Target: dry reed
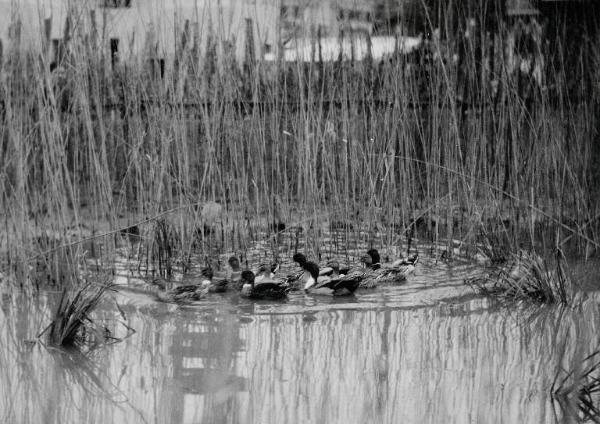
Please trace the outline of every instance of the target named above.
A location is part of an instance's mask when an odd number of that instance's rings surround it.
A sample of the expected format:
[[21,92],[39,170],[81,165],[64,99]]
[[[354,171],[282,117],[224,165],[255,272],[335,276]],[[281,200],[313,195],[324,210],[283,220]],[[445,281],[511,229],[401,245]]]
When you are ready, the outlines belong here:
[[[558,243],[569,238],[596,247],[598,239],[597,167],[600,157],[595,146],[598,102],[589,78],[581,80],[590,87],[573,90],[571,73],[587,75],[595,71],[587,56],[600,57],[598,44],[582,35],[575,45],[560,37],[542,46],[546,64],[542,84],[513,70],[504,53],[512,28],[494,1],[443,4],[426,15],[427,32],[435,33],[416,54],[392,56],[378,63],[359,61],[294,63],[257,61],[241,71],[229,47],[217,67],[213,36],[203,41],[211,45],[204,58],[194,48],[179,48],[175,68],[167,67],[162,77],[144,63],[122,61],[111,69],[109,60],[82,28],[71,28],[65,53],[52,73],[46,59],[16,48],[4,50],[1,67],[0,174],[4,258],[15,267],[25,268],[41,231],[48,229],[64,235],[67,228],[78,238],[122,228],[173,209],[172,232],[156,235],[164,242],[176,241],[180,257],[190,257],[193,249],[209,256],[210,245],[194,241],[195,229],[205,227],[195,205],[216,201],[224,207],[218,225],[212,225],[224,250],[244,250],[272,224],[303,222],[308,249],[318,254],[327,220],[344,229],[341,251],[359,240],[372,244],[379,233],[381,244],[402,245],[404,231],[419,219],[428,224],[410,233],[436,242],[474,237],[491,220],[507,223],[500,236],[511,246],[518,246],[524,234],[538,248],[552,231]],[[172,268],[172,253],[160,248],[153,257],[166,276]],[[104,237],[102,252],[108,264],[117,242]],[[141,238],[148,253],[158,237]]]

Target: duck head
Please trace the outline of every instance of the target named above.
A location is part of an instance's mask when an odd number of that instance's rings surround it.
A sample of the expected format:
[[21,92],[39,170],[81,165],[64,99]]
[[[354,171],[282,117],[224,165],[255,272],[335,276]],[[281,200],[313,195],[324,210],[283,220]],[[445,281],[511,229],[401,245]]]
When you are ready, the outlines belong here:
[[309,274],[306,280],[304,290],[307,290],[313,286],[317,284],[317,280],[319,276],[319,269],[318,265],[312,262],[305,262],[303,266],[304,270]]
[[236,272],[240,271],[240,263],[237,257],[233,256],[228,259],[228,263],[232,270],[232,271]]
[[297,253],[293,255],[293,261],[297,263],[302,267],[307,261],[307,260],[304,254],[300,253]]
[[327,264],[328,267],[332,268],[335,273],[339,273],[340,267],[339,263],[336,261],[329,261]]
[[242,292],[242,293],[247,295],[254,288],[254,284],[255,276],[253,272],[248,270],[241,272],[241,280],[243,281]]
[[375,249],[371,249],[367,251],[367,254],[361,257],[361,261],[365,264],[367,268],[375,269],[379,269],[381,265],[380,262],[380,257],[379,252]]
[[372,264],[372,258],[368,255],[366,254],[361,256],[360,260],[366,267],[370,267]]
[[246,270],[241,273],[241,279],[242,279],[244,283],[252,284],[253,286],[255,279],[255,275],[252,271]]
[[202,288],[206,288],[212,284],[213,272],[211,268],[207,267],[208,268],[204,268],[201,272],[202,278],[203,278],[201,284]]
[[258,269],[255,278],[255,282],[261,281],[268,278],[270,273],[270,271],[269,273],[270,268],[269,266],[265,264],[261,264]]

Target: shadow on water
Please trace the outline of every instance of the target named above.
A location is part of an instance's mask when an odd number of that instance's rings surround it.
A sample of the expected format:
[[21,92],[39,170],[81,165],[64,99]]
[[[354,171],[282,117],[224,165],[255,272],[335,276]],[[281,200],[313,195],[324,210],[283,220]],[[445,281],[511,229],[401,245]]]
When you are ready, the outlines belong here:
[[137,334],[86,356],[52,351],[37,343],[29,343],[50,316],[54,300],[51,294],[32,297],[3,293],[0,311],[0,422],[93,423],[116,422],[139,423],[190,423],[209,422],[252,423],[366,423],[563,422],[565,418],[552,399],[551,388],[558,372],[571,369],[600,345],[598,296],[591,292],[573,309],[549,307],[531,309],[516,305],[503,305],[475,296],[460,283],[473,270],[424,263],[416,275],[403,285],[359,292],[351,299],[317,298],[294,293],[286,303],[250,302],[234,296],[215,295],[205,301],[184,307],[156,302],[153,297],[132,291],[114,294],[120,310],[108,302],[96,313],[107,322],[117,321],[124,312]]

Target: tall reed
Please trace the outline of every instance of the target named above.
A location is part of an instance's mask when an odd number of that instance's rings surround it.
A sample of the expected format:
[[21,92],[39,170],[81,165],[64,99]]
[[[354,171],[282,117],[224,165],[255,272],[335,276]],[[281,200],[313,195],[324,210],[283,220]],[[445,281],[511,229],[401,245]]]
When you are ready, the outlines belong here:
[[[594,146],[598,124],[598,100],[592,78],[583,79],[584,88],[577,90],[568,81],[573,68],[581,75],[598,75],[591,57],[600,57],[600,49],[591,32],[576,45],[559,36],[540,46],[545,62],[541,84],[515,70],[505,53],[513,28],[496,1],[452,2],[424,10],[423,19],[430,37],[417,53],[392,56],[377,63],[368,61],[300,62],[256,62],[242,68],[226,44],[222,58],[216,60],[216,35],[179,45],[175,65],[168,64],[163,76],[145,60],[122,61],[114,67],[86,26],[71,26],[65,55],[54,72],[45,56],[19,49],[18,39],[2,52],[1,76],[0,175],[4,258],[16,269],[26,270],[41,230],[51,230],[64,241],[112,231],[175,210],[169,217],[184,256],[199,246],[191,237],[203,221],[197,206],[212,200],[224,206],[220,224],[223,232],[239,235],[222,237],[225,249],[243,249],[247,240],[278,219],[303,223],[310,249],[319,250],[327,222],[344,222],[347,249],[351,239],[397,247],[405,244],[404,231],[412,225],[433,241],[459,239],[475,243],[483,227],[489,232],[499,221],[514,248],[526,238],[531,246],[553,234],[551,248],[569,238],[597,246],[599,214],[596,194],[599,152]],[[103,237],[103,254],[109,257],[114,253],[114,238]],[[197,49],[197,43],[206,43],[207,49]]]

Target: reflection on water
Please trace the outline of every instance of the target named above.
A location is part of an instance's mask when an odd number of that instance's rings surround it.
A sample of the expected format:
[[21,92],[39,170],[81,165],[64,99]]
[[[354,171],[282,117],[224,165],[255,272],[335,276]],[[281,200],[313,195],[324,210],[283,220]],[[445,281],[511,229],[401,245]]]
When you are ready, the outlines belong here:
[[243,377],[235,375],[235,365],[237,353],[242,350],[243,344],[240,338],[240,326],[238,320],[229,315],[221,316],[206,317],[198,323],[191,321],[177,323],[173,334],[170,352],[173,366],[172,381],[173,391],[170,406],[172,422],[217,422],[230,411],[236,411],[236,393],[247,392],[247,380]]
[[[149,297],[128,293],[114,295],[137,334],[119,343],[97,351],[87,357],[53,351],[39,344],[28,343],[46,323],[55,300],[51,295],[35,298],[4,293],[0,310],[0,422],[21,423],[367,423],[561,422],[550,398],[550,389],[558,369],[568,369],[600,345],[598,298],[591,292],[581,306],[571,309],[545,308],[535,311],[490,304],[487,300],[468,296],[459,285],[460,276],[446,270],[444,276],[423,272],[405,285],[359,294],[351,302],[336,300],[336,304],[295,294],[287,303],[252,303],[233,298],[216,297],[205,303],[183,308],[155,302]],[[109,301],[99,314],[106,321],[116,320],[119,313]]]

